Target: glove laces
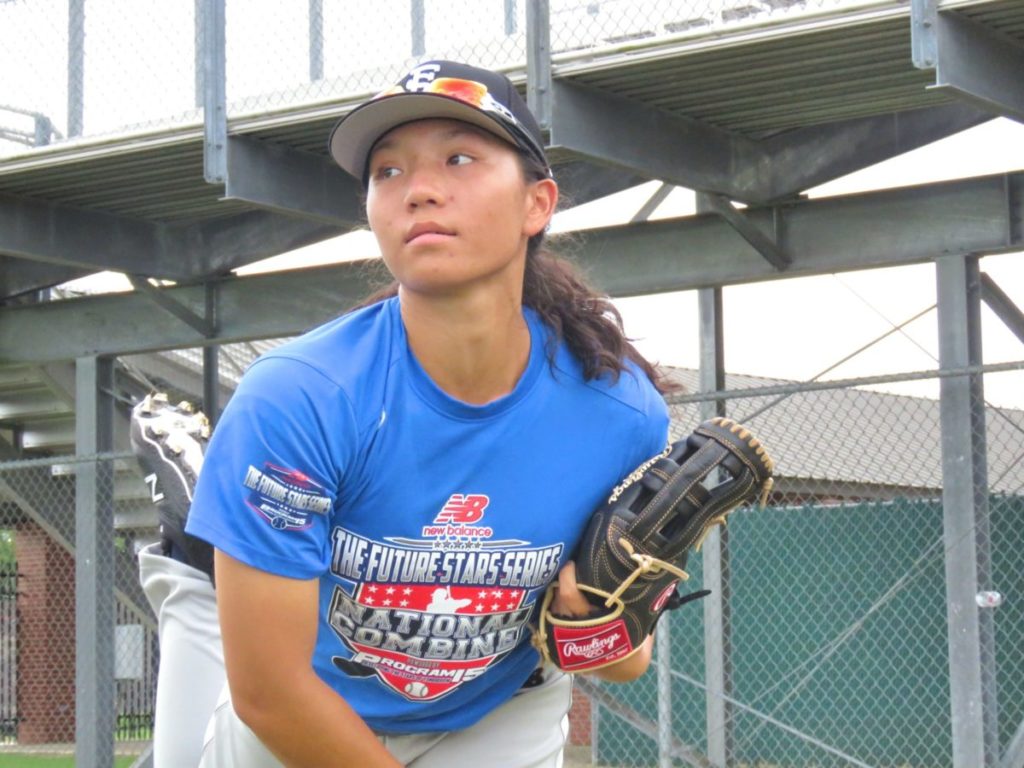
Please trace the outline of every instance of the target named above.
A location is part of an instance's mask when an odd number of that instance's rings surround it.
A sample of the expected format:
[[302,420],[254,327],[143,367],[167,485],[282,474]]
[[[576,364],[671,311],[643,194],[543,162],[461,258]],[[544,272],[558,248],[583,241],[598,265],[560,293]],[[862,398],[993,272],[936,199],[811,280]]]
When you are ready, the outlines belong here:
[[619,600],[623,592],[629,588],[638,577],[651,573],[656,574],[667,571],[677,576],[680,580],[685,581],[690,578],[688,573],[673,564],[646,554],[637,552],[631,543],[626,538],[620,538],[618,542],[637,566],[633,571],[605,601],[605,606],[610,607]]

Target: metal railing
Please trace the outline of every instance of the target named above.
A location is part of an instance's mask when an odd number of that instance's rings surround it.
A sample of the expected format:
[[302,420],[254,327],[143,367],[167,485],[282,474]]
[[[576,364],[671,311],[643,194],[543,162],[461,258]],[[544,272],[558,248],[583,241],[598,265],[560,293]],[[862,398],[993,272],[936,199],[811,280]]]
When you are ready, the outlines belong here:
[[[348,0],[287,0],[279,3],[248,0],[180,0],[159,4],[104,0],[6,0],[0,8],[0,158],[82,137],[115,136],[142,131],[169,130],[201,124],[210,77],[223,77],[227,118],[347,102],[384,88],[425,57],[458,59],[497,69],[525,69],[528,57],[528,18],[542,22],[546,14],[527,14],[527,4],[546,6],[550,38],[549,57],[558,60],[722,32],[743,26],[866,5],[864,0],[546,0],[379,0],[371,4]],[[223,24],[223,37],[210,32],[210,23]]]

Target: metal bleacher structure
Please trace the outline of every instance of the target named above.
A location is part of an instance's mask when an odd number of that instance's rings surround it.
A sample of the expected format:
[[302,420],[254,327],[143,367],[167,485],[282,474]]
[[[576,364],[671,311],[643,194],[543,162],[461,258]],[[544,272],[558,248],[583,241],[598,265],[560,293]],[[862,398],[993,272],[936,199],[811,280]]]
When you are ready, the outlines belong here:
[[[977,256],[1024,250],[1024,171],[818,200],[801,197],[805,190],[1001,116],[1024,122],[1024,0],[508,0],[471,4],[423,1],[367,3],[370,28],[404,40],[361,41],[374,49],[361,68],[331,49],[355,45],[357,21],[331,0],[282,3],[308,24],[307,36],[289,41],[302,77],[233,91],[232,55],[247,44],[236,36],[247,13],[241,0],[201,0],[176,5],[195,44],[173,51],[188,80],[181,107],[93,130],[106,119],[95,104],[89,72],[104,38],[88,22],[93,11],[118,12],[111,0],[40,4],[0,1],[0,41],[12,56],[13,37],[31,26],[25,18],[58,8],[55,37],[65,99],[54,114],[15,94],[6,66],[0,73],[0,460],[125,451],[128,400],[142,393],[148,375],[197,394],[214,413],[230,391],[219,372],[225,345],[294,335],[338,313],[365,294],[380,272],[359,262],[241,277],[234,269],[362,226],[360,191],[326,156],[326,137],[333,122],[417,61],[429,57],[463,58],[504,69],[524,91],[542,124],[563,193],[579,205],[652,179],[664,182],[650,209],[675,185],[698,192],[697,216],[630,223],[591,230],[582,258],[595,282],[614,297],[701,288],[703,338],[715,350],[721,287],[730,284],[934,261],[937,273],[944,367],[978,365],[971,320],[982,300],[1024,341],[1024,317],[994,282],[979,275]],[[112,576],[97,572],[88,555],[107,542],[116,519],[98,514],[88,470],[76,472],[77,560],[76,603],[87,603]],[[965,673],[953,721],[956,768],[980,767],[983,724]],[[943,449],[971,445],[969,381],[945,387]],[[84,636],[79,641],[79,712],[98,711],[104,649]],[[117,525],[152,526],[152,512],[136,476],[117,474]],[[72,279],[107,270],[128,275],[133,292],[68,298],[54,288]],[[85,765],[105,749],[102,718],[78,717],[77,747]],[[179,365],[162,351],[202,347],[202,366]],[[961,599],[974,600],[969,577]],[[1024,744],[1010,759],[1024,765]]]

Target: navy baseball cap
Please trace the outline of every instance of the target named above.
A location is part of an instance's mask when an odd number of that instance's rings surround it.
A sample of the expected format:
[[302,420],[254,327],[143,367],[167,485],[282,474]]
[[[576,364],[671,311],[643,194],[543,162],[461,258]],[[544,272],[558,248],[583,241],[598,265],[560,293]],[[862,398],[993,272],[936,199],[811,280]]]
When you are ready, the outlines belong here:
[[367,163],[371,150],[380,137],[397,126],[417,120],[435,118],[454,119],[474,125],[493,134],[515,146],[537,160],[550,172],[540,128],[521,96],[506,76],[494,72],[452,61],[436,60],[419,64],[391,88],[377,95],[342,118],[332,130],[328,144],[329,152],[340,167],[365,184]]

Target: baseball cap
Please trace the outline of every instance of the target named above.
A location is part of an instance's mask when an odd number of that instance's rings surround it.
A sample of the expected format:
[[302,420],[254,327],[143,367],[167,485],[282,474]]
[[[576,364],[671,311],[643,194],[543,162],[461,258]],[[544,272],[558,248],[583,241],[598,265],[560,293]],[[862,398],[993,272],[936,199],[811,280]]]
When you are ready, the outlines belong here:
[[508,78],[498,73],[452,61],[434,60],[417,65],[396,84],[358,107],[340,120],[332,130],[328,143],[329,152],[341,168],[365,183],[366,167],[370,152],[379,138],[395,127],[413,121],[432,118],[447,118],[469,123],[493,134],[517,147],[542,163],[550,175],[550,170],[544,151],[541,130],[526,104]]

